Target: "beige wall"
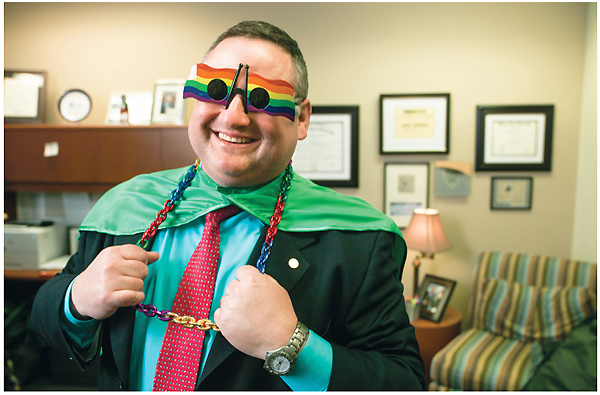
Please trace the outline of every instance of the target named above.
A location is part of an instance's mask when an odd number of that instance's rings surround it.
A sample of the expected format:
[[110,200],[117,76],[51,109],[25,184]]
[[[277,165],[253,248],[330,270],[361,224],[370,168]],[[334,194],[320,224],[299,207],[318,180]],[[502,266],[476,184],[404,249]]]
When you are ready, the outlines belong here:
[[[534,177],[533,210],[522,212],[491,211],[489,207],[491,175],[518,175],[522,173],[473,173],[471,194],[466,198],[438,198],[431,193],[430,206],[440,210],[442,222],[454,248],[424,262],[421,274],[430,273],[459,281],[450,304],[465,312],[471,272],[478,253],[489,249],[566,256],[571,256],[576,195],[576,174],[588,174],[588,163],[577,164],[580,131],[588,4],[582,3],[151,3],[24,3],[5,3],[5,68],[42,69],[48,71],[48,123],[62,123],[54,109],[60,92],[75,87],[86,89],[93,98],[93,112],[83,123],[103,123],[111,91],[150,90],[158,78],[184,78],[218,33],[242,19],[264,19],[283,28],[299,41],[309,67],[310,97],[315,105],[360,105],[360,188],[339,191],[365,199],[379,209],[383,208],[383,163],[390,161],[474,161],[476,105],[555,104],[553,163],[552,172],[524,173]],[[449,155],[379,155],[379,95],[383,93],[446,93],[451,93],[451,151]],[[412,285],[411,251],[403,279],[410,294]]]
[[572,252],[571,256],[575,259],[588,260],[597,260],[597,136],[597,7],[597,3],[589,3],[588,8],[586,30],[586,43],[583,84],[580,134],[576,191],[575,217],[574,222]]

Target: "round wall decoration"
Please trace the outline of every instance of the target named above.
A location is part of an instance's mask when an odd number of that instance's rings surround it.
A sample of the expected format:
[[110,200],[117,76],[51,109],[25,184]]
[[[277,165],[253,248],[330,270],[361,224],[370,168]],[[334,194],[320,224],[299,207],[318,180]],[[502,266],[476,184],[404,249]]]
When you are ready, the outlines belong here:
[[70,89],[62,94],[58,101],[58,109],[61,116],[66,120],[72,122],[78,122],[86,118],[91,113],[92,102],[90,96],[84,91],[80,89]]

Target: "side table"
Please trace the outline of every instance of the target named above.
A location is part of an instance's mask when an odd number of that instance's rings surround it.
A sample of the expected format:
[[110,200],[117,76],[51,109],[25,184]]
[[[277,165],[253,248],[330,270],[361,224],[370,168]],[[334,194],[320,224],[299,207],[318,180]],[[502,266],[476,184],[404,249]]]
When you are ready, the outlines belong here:
[[437,323],[421,318],[416,321],[412,322],[420,349],[420,353],[424,361],[425,371],[426,386],[429,386],[430,380],[430,370],[431,362],[436,353],[449,343],[455,337],[460,334],[461,328],[462,315],[460,311],[448,305],[441,321]]

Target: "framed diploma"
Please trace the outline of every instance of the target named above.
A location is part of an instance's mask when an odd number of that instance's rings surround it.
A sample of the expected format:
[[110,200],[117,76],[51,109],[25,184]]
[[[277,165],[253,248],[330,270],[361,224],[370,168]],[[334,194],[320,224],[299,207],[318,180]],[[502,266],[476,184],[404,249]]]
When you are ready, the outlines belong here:
[[532,197],[533,181],[532,177],[492,177],[491,186],[491,210],[531,210]]
[[408,94],[380,95],[380,154],[412,153],[417,154],[449,154],[449,130],[450,94],[445,93],[441,94]]
[[294,171],[320,185],[331,187],[358,187],[358,126],[359,106],[313,106],[307,138],[298,142],[295,152],[292,158]]
[[405,228],[408,224],[415,209],[428,207],[429,184],[429,163],[386,163],[384,170],[384,210],[385,214],[391,217],[401,229]]
[[30,71],[4,70],[4,123],[43,123],[45,116],[46,92],[47,85],[45,71]]
[[476,171],[551,171],[552,136],[554,105],[527,105],[525,106],[477,106]]

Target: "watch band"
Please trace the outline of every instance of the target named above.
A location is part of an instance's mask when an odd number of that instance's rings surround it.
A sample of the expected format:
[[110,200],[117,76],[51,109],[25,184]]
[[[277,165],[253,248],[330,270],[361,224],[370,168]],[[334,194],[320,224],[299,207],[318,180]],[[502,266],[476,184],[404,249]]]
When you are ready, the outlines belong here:
[[[295,360],[307,341],[309,334],[308,327],[299,321],[290,339],[287,344],[277,349],[267,352],[265,360],[264,367],[269,373],[277,375],[283,375],[287,374],[292,370]],[[278,367],[277,360],[279,360],[283,358],[287,361],[289,365],[284,366],[281,368]]]

